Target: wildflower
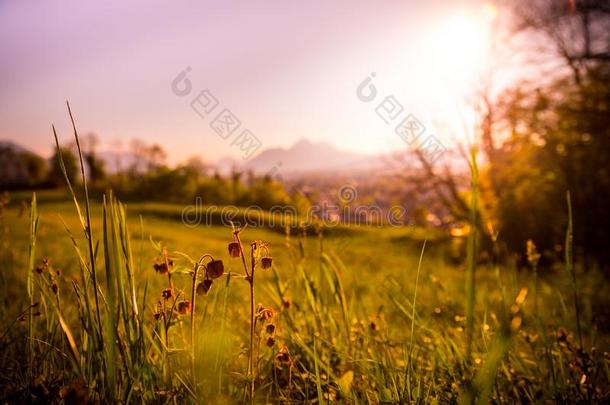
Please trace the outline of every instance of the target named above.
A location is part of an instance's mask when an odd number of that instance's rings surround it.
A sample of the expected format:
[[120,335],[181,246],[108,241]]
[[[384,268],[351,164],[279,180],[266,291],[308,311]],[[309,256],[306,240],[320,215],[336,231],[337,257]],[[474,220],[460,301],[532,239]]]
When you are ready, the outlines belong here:
[[220,260],[213,260],[207,264],[206,269],[206,276],[210,278],[211,279],[215,279],[222,276],[224,273],[224,266],[222,261]]
[[178,312],[182,315],[186,315],[184,314],[190,313],[191,309],[191,302],[187,300],[183,300],[185,301],[180,301],[178,304]]
[[526,249],[527,259],[530,264],[534,267],[537,265],[539,260],[541,256],[538,252],[535,245],[531,239],[528,239],[526,245]]
[[67,404],[81,404],[88,403],[90,398],[90,393],[89,389],[86,384],[81,378],[70,383],[70,385],[65,387],[61,388],[59,392],[59,397]]
[[230,254],[231,257],[240,257],[241,253],[240,254],[241,251],[239,243],[234,241],[228,244],[228,250]]
[[50,262],[48,258],[44,258],[42,261],[42,263],[40,265],[36,266],[35,270],[38,274],[42,274],[43,272],[48,271],[50,266]]
[[560,342],[566,342],[567,340],[567,333],[565,329],[561,328],[556,332],[556,334],[557,340]]
[[213,282],[211,279],[206,279],[202,281],[204,282],[199,283],[197,287],[197,294],[200,295],[207,294],[211,287]]
[[269,337],[266,342],[266,345],[269,347],[273,347],[275,344],[275,339],[273,337]]
[[273,334],[275,330],[275,325],[271,323],[270,323],[266,326],[266,330],[268,334]]
[[283,297],[282,302],[282,306],[283,304],[284,309],[289,309],[291,306],[291,302],[290,298],[286,297]]
[[518,331],[522,323],[522,318],[520,315],[516,315],[518,316],[513,317],[511,321],[510,327],[512,331]]
[[270,319],[274,317],[274,312],[272,308],[271,307],[267,308],[263,307],[260,303],[257,308],[256,314],[257,318],[261,320],[265,320],[265,321]]
[[163,298],[167,300],[171,298],[172,296],[172,290],[169,288],[162,290],[162,294]]
[[165,263],[155,263],[153,266],[154,270],[159,273],[162,274],[167,274],[169,270],[167,264]]
[[168,273],[170,268],[173,267],[174,263],[172,259],[167,259],[167,261],[164,261],[160,263],[156,263],[152,265],[155,271],[161,274],[166,274]]
[[263,257],[261,261],[262,267],[263,269],[267,269],[271,267],[272,265],[272,257]]
[[275,358],[278,363],[287,365],[291,363],[292,360],[289,352],[287,347],[283,346],[279,351],[276,356]]
[[522,288],[518,294],[517,298],[515,300],[515,304],[519,306],[521,306],[525,301],[527,297],[528,291],[528,289],[524,287],[525,288]]

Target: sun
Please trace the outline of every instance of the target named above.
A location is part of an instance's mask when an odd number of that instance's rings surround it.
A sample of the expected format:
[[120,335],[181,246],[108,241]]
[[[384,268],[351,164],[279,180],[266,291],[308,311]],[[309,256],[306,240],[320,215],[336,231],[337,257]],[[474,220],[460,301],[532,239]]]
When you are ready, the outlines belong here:
[[492,4],[485,4],[482,8],[470,10],[459,10],[439,19],[437,24],[431,29],[430,48],[434,63],[435,70],[453,80],[465,80],[470,82],[478,76],[486,64],[489,57],[494,22],[498,12]]

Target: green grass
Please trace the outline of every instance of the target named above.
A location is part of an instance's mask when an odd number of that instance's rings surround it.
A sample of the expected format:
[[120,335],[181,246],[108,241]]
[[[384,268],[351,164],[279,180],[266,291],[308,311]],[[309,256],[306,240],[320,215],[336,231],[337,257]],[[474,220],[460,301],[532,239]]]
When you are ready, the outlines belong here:
[[[465,287],[468,262],[453,265],[452,243],[432,232],[420,229],[346,227],[339,232],[327,231],[324,236],[290,234],[289,238],[276,230],[246,228],[240,235],[246,247],[254,240],[267,241],[274,262],[271,270],[256,269],[256,303],[274,309],[274,317],[257,323],[254,347],[255,402],[327,403],[486,402],[600,401],[608,396],[609,373],[607,358],[609,329],[593,319],[608,302],[609,291],[602,275],[582,271],[580,267],[540,270],[537,289],[539,310],[536,315],[524,288],[531,285],[532,275],[527,269],[518,270],[511,264],[479,263],[473,276],[474,286],[467,296]],[[242,260],[228,257],[227,245],[232,239],[231,228],[219,226],[188,227],[179,222],[180,205],[127,203],[125,211],[111,199],[90,203],[92,260],[80,219],[71,202],[55,193],[49,198],[42,193],[33,217],[39,217],[35,239],[28,208],[20,217],[20,196],[2,213],[0,244],[2,298],[0,356],[0,395],[4,401],[58,402],[79,395],[104,402],[216,403],[241,402],[249,382],[248,367],[250,332],[249,285],[243,278]],[[196,351],[191,349],[191,315],[172,314],[169,330],[153,317],[168,279],[152,268],[164,246],[175,263],[172,279],[178,300],[190,299],[192,259],[207,253],[224,261],[226,276],[215,280],[209,293],[198,297],[194,318]],[[583,343],[582,351],[576,327],[573,279],[578,272],[579,312]],[[47,257],[53,272],[33,273],[29,253],[36,268]],[[27,288],[33,282],[33,302],[39,302],[30,315]],[[91,260],[96,264],[98,288],[92,282]],[[422,242],[429,238],[421,263]],[[468,319],[472,319],[472,334],[468,336]],[[267,324],[275,325],[272,334],[266,331]],[[266,345],[268,337],[275,338],[272,347]]]

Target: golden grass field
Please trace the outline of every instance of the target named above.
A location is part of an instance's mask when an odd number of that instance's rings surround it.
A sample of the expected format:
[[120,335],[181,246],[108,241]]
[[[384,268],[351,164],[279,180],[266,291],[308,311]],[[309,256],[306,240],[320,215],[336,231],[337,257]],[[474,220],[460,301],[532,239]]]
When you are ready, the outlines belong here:
[[[286,234],[265,229],[245,228],[239,234],[249,272],[251,242],[264,241],[274,265],[264,270],[256,253],[254,331],[250,341],[251,321],[249,287],[241,258],[230,256],[227,246],[233,239],[232,229],[219,226],[189,228],[167,214],[181,209],[169,204],[128,204],[125,219],[119,203],[91,203],[90,214],[100,318],[97,314],[87,241],[73,202],[42,195],[34,213],[38,219],[34,250],[30,238],[30,208],[18,203],[26,194],[19,194],[2,212],[3,335],[2,339],[3,395],[10,401],[25,397],[35,402],[105,401],[178,403],[271,402],[422,403],[470,402],[473,398],[496,403],[603,400],[608,392],[608,331],[593,303],[607,302],[607,288],[596,274],[577,274],[582,346],[576,329],[573,278],[562,265],[536,277],[532,270],[488,263],[454,264],[450,253],[456,242],[435,237],[432,231],[409,228],[327,230],[328,236]],[[195,313],[191,313],[194,261],[206,253],[224,262],[224,275],[214,279],[208,294],[195,294]],[[475,269],[476,278],[471,319],[465,282],[468,265]],[[169,288],[167,275],[154,269],[171,260],[171,297],[163,298]],[[195,287],[211,273],[204,258]],[[34,266],[28,268],[29,252]],[[255,366],[249,368],[250,352]]]

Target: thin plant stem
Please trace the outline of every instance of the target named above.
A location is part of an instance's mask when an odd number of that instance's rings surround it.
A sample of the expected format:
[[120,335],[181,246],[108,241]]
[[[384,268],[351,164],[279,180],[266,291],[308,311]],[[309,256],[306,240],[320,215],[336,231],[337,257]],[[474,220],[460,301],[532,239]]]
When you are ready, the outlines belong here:
[[427,240],[424,240],[420,254],[416,275],[416,279],[414,288],[412,308],[410,339],[409,354],[408,356],[406,382],[409,389],[408,395],[411,400],[410,383],[410,374],[412,366],[411,361],[412,361],[412,357],[414,341],[414,333],[416,310],[416,306],[417,292],[421,267],[422,263]]
[[255,311],[254,303],[255,301],[254,282],[255,260],[254,252],[255,242],[251,246],[251,270],[249,273],[247,266],[241,240],[239,236],[239,230],[234,230],[234,236],[239,246],[240,251],[240,255],[248,283],[249,283],[250,297],[250,331],[249,354],[247,375],[249,380],[249,391],[251,404],[254,400],[254,379],[253,375],[254,363],[254,345]]
[[206,257],[211,258],[213,257],[208,254],[204,254],[199,260],[196,264],[194,270],[192,279],[191,302],[191,310],[190,319],[191,323],[190,327],[191,347],[192,351],[191,358],[191,368],[193,383],[193,387],[196,392],[195,364],[196,347],[195,346],[195,326],[196,292],[196,287],[198,271]]

